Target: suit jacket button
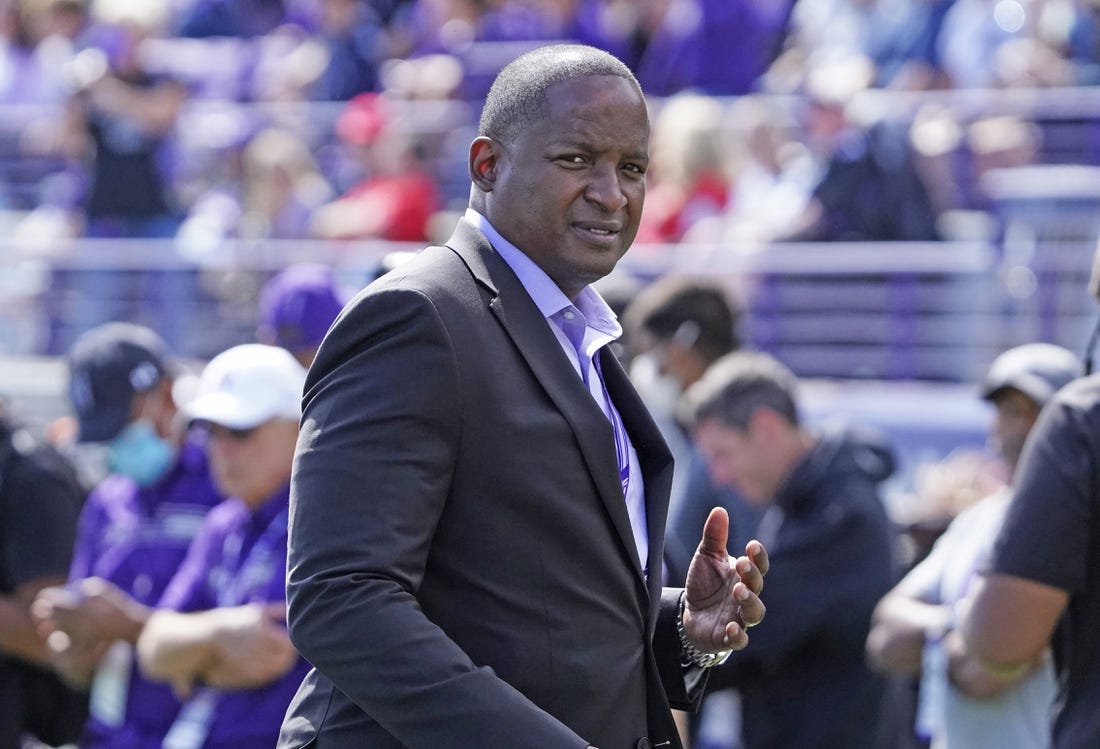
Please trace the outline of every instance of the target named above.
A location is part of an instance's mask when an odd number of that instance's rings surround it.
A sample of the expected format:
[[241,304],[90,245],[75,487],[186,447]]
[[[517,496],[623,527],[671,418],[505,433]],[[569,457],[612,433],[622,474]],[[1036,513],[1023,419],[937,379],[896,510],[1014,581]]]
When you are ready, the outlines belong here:
[[647,737],[641,737],[636,743],[636,749],[652,749],[652,745],[650,741]]

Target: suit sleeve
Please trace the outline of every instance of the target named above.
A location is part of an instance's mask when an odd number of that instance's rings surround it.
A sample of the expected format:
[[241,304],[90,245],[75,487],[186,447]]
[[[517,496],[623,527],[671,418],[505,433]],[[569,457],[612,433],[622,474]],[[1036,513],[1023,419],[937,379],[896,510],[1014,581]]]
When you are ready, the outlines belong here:
[[662,683],[671,707],[691,712],[698,711],[708,682],[709,670],[693,666],[686,668],[682,666],[680,639],[675,625],[683,588],[663,588],[654,638],[654,651]]
[[425,295],[411,290],[371,291],[348,310],[327,337],[307,380],[301,431],[292,480],[288,570],[288,622],[292,640],[301,653],[339,689],[406,747],[476,746],[585,747],[586,742],[485,667],[478,667],[421,609],[416,598],[431,553],[433,533],[444,510],[461,437],[461,377],[451,341],[439,312]]

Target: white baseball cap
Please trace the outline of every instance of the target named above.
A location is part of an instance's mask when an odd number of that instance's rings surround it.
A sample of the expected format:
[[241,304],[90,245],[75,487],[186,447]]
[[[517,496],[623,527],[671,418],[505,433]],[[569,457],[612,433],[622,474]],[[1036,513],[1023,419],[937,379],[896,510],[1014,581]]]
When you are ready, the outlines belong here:
[[259,344],[243,344],[229,349],[215,356],[202,371],[194,398],[186,404],[183,410],[189,421],[205,421],[232,429],[250,429],[274,418],[299,419],[306,371],[290,353],[281,347]]

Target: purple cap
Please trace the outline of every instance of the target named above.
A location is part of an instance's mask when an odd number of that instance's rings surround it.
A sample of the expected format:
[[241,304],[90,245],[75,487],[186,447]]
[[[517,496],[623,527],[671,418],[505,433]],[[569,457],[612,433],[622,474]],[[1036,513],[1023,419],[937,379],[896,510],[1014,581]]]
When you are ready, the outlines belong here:
[[289,267],[272,278],[261,291],[259,308],[260,324],[258,336],[261,340],[293,351],[318,345],[343,307],[344,301],[337,287],[330,269],[324,265],[303,263]]

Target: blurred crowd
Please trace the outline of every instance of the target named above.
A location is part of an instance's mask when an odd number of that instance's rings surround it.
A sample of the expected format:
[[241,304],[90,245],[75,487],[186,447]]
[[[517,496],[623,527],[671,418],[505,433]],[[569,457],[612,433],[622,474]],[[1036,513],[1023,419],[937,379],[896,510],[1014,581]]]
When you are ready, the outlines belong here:
[[[986,175],[1047,161],[1042,125],[1022,113],[960,111],[933,97],[902,106],[891,96],[974,90],[1086,87],[1096,82],[1100,12],[1086,0],[767,0],[494,0],[3,0],[0,30],[0,222],[19,250],[52,260],[43,353],[60,354],[82,330],[118,317],[134,317],[135,299],[161,311],[143,317],[185,353],[196,349],[179,317],[162,312],[233,295],[231,279],[195,277],[194,268],[218,263],[227,241],[328,240],[442,241],[468,198],[466,153],[486,87],[502,65],[523,50],[553,40],[578,40],[616,53],[636,72],[653,110],[652,159],[640,244],[719,243],[732,254],[786,241],[997,240],[1002,228]],[[116,238],[161,240],[145,250],[109,243]],[[1088,138],[1080,138],[1067,156],[1088,162]],[[1049,183],[1026,174],[1028,186]]]
[[[193,254],[208,250],[221,238],[375,237],[418,241],[434,235],[432,217],[465,201],[465,165],[460,153],[490,79],[518,51],[554,40],[576,40],[612,51],[631,66],[657,110],[650,204],[641,240],[645,241],[828,239],[930,239],[953,229],[939,220],[948,211],[982,206],[982,196],[962,194],[981,174],[962,180],[950,156],[963,148],[973,156],[973,171],[1032,161],[1039,143],[1033,126],[1009,117],[962,122],[935,106],[896,120],[873,107],[852,106],[858,92],[1087,86],[1098,81],[1098,6],[1084,0],[766,0],[492,0],[4,0],[0,57],[0,105],[33,105],[43,113],[21,126],[7,157],[49,160],[49,178],[36,190],[30,212],[16,236],[182,237]],[[469,107],[457,119],[429,106],[434,103]],[[202,105],[232,104],[192,119],[186,112]],[[303,105],[294,116],[274,106]]]

